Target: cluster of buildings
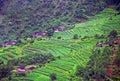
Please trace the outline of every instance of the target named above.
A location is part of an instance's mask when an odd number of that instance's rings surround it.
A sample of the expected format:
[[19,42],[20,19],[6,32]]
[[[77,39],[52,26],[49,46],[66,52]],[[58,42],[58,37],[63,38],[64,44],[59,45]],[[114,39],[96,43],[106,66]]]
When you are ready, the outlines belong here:
[[[47,31],[43,32],[37,32],[33,34],[32,35],[33,38],[39,38],[47,35]],[[60,32],[65,30],[65,26],[61,26],[57,27],[54,31],[55,32]]]
[[[37,32],[32,34],[32,37],[35,38],[39,38],[47,35],[47,31],[43,31],[45,32]],[[10,41],[1,43],[2,48],[3,47],[12,46],[16,44],[17,42],[17,40],[14,40]],[[55,32],[60,32],[65,30],[65,26],[61,26],[57,27],[54,31]],[[27,38],[27,40],[31,40],[31,38]]]
[[13,72],[20,73],[26,73],[31,72],[37,67],[35,65],[31,65],[27,68],[23,67],[24,66],[20,66],[15,70],[13,70]]

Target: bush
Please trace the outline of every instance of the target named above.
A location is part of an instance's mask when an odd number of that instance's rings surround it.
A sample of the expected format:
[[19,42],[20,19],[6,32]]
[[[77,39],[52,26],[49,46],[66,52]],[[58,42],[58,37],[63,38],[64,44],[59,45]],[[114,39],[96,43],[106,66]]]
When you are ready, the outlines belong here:
[[52,54],[47,53],[49,54],[42,54],[34,53],[36,54],[32,53],[34,54],[27,55],[23,57],[19,58],[15,60],[14,59],[9,61],[8,64],[10,65],[17,66],[15,65],[20,66],[24,66],[37,63],[41,63],[44,64],[48,62],[48,61],[52,61],[56,59],[55,58]]
[[60,36],[58,37],[57,38],[57,39],[61,39],[63,37]]
[[73,37],[73,39],[78,39],[78,34],[74,34]]
[[109,37],[111,37],[116,38],[118,34],[116,30],[112,30],[109,35]]
[[82,40],[85,39],[92,38],[89,36],[84,36],[82,39]]
[[8,65],[0,65],[0,78],[4,78],[10,76],[11,74],[11,70],[13,70],[13,69],[12,65],[6,64]]
[[105,77],[104,78],[105,75],[106,65],[108,65],[110,60],[110,56],[112,53],[112,51],[110,47],[105,47],[105,48],[101,50],[102,49],[95,49],[92,56],[90,57],[91,61],[90,59],[86,67],[85,68],[83,67],[78,66],[76,70],[77,70],[76,75],[81,77],[85,80],[83,81],[94,81],[91,79],[104,79]]
[[116,9],[117,10],[120,12],[120,3],[119,3]]
[[55,73],[51,73],[50,76],[51,80],[53,81],[57,79],[56,74]]
[[103,38],[104,38],[104,35],[95,34],[94,38],[98,39]]
[[99,35],[97,34],[95,34],[94,38],[98,39],[99,37]]
[[22,77],[25,77],[26,75],[26,73],[22,73],[24,72],[17,74]]

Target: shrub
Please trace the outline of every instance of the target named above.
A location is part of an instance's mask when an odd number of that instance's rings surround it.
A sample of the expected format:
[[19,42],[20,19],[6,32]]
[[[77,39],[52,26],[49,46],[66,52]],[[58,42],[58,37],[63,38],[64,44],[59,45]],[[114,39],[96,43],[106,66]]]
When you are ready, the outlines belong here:
[[116,38],[118,34],[116,30],[112,30],[108,36],[111,37]]
[[74,34],[73,37],[73,39],[78,39],[78,34]]
[[5,65],[0,65],[0,78],[4,78],[10,76],[11,74],[11,70],[13,69],[12,65],[7,65],[9,64]]
[[76,70],[76,72],[77,70],[76,75],[81,77],[85,80],[83,81],[94,81],[91,79],[102,79],[100,78],[104,79],[105,77],[104,78],[105,75],[106,65],[108,65],[110,60],[110,56],[112,53],[112,51],[110,47],[105,47],[105,48],[101,50],[102,49],[95,49],[92,56],[90,57],[91,61],[90,59],[86,67],[85,68],[83,67],[78,66]]
[[53,81],[57,79],[56,74],[55,73],[51,73],[50,76],[51,80]]
[[104,38],[104,35],[95,34],[94,38],[98,39],[103,38]]
[[60,36],[58,37],[57,38],[57,39],[61,39],[63,37]]
[[[37,63],[41,63],[44,64],[48,62],[48,61],[52,61],[56,59],[55,58],[52,54],[47,53],[49,54],[40,54],[36,53],[34,54],[26,55],[26,56],[19,58],[15,60],[14,59],[9,61],[8,63],[9,65],[13,65],[14,66],[15,65],[20,66],[24,66]],[[32,58],[29,58],[30,57]]]
[[22,76],[25,77],[26,75],[26,73],[22,73],[24,72],[17,74],[22,77]]
[[120,3],[119,3],[116,9],[117,10],[120,12]]
[[82,38],[82,40],[87,39],[92,37],[89,36],[85,36]]
[[30,40],[30,43],[34,43],[34,40]]
[[97,34],[95,34],[94,38],[98,39],[99,37],[99,35]]

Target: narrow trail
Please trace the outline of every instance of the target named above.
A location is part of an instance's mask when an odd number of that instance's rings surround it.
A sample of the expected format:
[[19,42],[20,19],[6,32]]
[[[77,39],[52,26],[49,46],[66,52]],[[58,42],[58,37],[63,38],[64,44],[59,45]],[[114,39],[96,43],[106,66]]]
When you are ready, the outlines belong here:
[[118,53],[118,45],[116,45],[113,49],[113,53],[110,58],[110,62],[108,66],[107,65],[106,76],[110,81],[113,81],[111,79],[113,75],[114,68],[116,68],[116,64],[114,63]]

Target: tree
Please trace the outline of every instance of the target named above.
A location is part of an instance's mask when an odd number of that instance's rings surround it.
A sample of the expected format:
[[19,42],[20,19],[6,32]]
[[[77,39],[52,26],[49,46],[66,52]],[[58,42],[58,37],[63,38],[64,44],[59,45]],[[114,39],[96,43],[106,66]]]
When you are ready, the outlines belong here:
[[73,39],[78,39],[78,34],[74,34],[73,37]]
[[47,35],[50,39],[52,35],[53,37],[54,29],[48,29],[47,31]]
[[86,67],[87,68],[79,67],[77,69],[76,75],[81,77],[85,80],[83,81],[93,81],[93,79],[96,79],[100,81],[100,80],[106,78],[104,77],[105,75],[105,71],[106,65],[108,65],[109,60],[110,62],[110,56],[112,52],[110,48],[109,47],[105,47],[104,50],[96,49],[95,50],[94,52],[93,50],[93,54],[90,59],[91,59],[88,63]]
[[6,65],[0,65],[0,79],[3,78],[7,77],[11,75],[11,71],[13,68],[13,66],[8,64]]
[[111,37],[116,38],[118,34],[119,33],[115,30],[112,30],[109,35],[109,37]]
[[53,81],[57,80],[56,74],[55,73],[51,73],[50,76],[51,80]]
[[118,10],[120,14],[120,3],[119,3],[116,9],[117,10]]
[[57,39],[61,39],[63,37],[60,36],[58,37],[57,38]]

